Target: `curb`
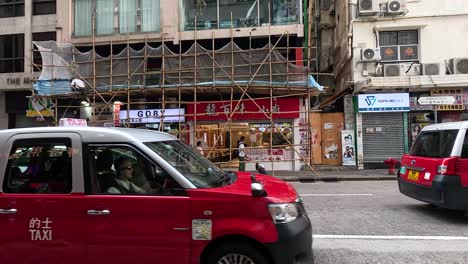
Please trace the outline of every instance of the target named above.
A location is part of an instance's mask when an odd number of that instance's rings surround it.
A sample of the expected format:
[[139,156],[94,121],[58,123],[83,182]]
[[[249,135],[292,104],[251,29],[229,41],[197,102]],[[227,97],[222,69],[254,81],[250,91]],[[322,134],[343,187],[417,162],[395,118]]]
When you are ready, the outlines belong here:
[[286,177],[281,177],[275,176],[275,177],[284,181],[291,182],[331,182],[352,181],[390,181],[397,180],[397,176],[391,177],[386,176],[360,177],[343,177],[339,176],[321,177],[315,177],[317,176],[309,177],[296,177],[292,176]]

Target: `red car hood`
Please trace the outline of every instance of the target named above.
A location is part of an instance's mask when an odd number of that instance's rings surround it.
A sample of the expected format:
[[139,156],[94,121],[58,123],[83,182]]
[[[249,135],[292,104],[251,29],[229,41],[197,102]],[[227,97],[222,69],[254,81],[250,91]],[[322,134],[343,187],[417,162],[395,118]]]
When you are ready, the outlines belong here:
[[[294,202],[297,197],[297,193],[293,186],[279,179],[266,175],[256,174],[256,179],[263,184],[265,189],[267,193],[267,198],[273,202],[278,203]],[[238,177],[236,181],[230,185],[222,187],[222,191],[229,193],[235,193],[245,195],[252,195],[251,184],[252,182],[251,177],[251,173],[243,172],[237,172]]]

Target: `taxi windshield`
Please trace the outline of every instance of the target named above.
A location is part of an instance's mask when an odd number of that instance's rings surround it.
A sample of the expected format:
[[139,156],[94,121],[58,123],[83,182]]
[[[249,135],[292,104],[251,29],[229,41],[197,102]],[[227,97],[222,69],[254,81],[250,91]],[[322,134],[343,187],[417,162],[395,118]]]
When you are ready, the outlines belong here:
[[198,188],[210,188],[222,186],[230,183],[231,182],[230,178],[220,169],[196,150],[185,144],[179,141],[175,140],[172,141],[148,142],[144,144],[147,146],[170,164]]

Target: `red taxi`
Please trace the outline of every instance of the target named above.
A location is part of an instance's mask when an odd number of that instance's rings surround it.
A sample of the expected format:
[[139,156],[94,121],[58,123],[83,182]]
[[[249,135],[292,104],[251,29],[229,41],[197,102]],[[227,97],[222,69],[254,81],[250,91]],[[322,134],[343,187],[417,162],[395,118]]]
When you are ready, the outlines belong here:
[[452,122],[426,126],[418,136],[409,153],[402,157],[400,170],[398,174],[399,178],[399,188],[401,193],[418,200],[441,207],[451,209],[468,211],[468,134],[466,133],[468,126],[468,122]]
[[0,131],[0,224],[0,263],[205,263],[209,264],[222,263],[256,264],[283,263],[312,263],[312,235],[311,226],[300,197],[291,185],[269,176],[245,173],[223,172],[195,150],[167,134],[145,130],[132,129],[83,127],[55,127],[45,128],[16,129]]

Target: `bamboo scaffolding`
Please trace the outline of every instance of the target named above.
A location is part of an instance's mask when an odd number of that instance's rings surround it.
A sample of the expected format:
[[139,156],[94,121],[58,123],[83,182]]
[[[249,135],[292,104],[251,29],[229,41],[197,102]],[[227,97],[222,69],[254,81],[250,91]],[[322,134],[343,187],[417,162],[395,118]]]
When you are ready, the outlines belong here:
[[[169,119],[177,118],[177,136],[183,140],[195,145],[198,139],[203,138],[210,142],[206,149],[207,156],[214,159],[216,164],[223,167],[235,165],[232,154],[239,146],[232,146],[233,135],[242,129],[243,133],[250,133],[250,125],[240,128],[237,123],[249,123],[268,124],[267,129],[269,143],[268,147],[258,146],[251,146],[244,148],[248,156],[250,151],[264,150],[272,153],[279,148],[287,153],[280,161],[264,158],[244,161],[248,163],[263,162],[270,164],[272,174],[282,167],[279,163],[290,162],[295,169],[297,162],[314,172],[313,159],[310,137],[311,132],[309,116],[311,96],[319,94],[318,92],[291,82],[312,73],[297,72],[292,63],[300,64],[310,70],[312,65],[311,54],[314,47],[291,47],[290,33],[286,31],[277,36],[268,35],[268,44],[261,48],[253,48],[252,44],[255,40],[250,31],[248,38],[249,50],[236,50],[234,25],[231,13],[230,50],[217,49],[215,35],[211,34],[211,49],[199,48],[198,30],[196,25],[193,34],[193,52],[184,51],[180,42],[178,46],[178,53],[168,49],[163,31],[158,41],[162,44],[160,53],[155,55],[147,36],[140,44],[144,44],[144,56],[131,54],[131,45],[136,43],[127,36],[125,45],[126,55],[118,58],[114,54],[114,42],[110,40],[110,55],[99,59],[96,52],[95,17],[93,19],[92,60],[76,62],[72,66],[62,65],[37,65],[32,63],[33,67],[67,67],[91,89],[87,96],[92,97],[90,104],[92,108],[90,124],[101,125],[115,121],[113,115],[113,102],[117,100],[125,101],[127,116],[126,120],[120,120],[125,127],[132,127],[134,124],[130,116],[130,110],[144,109],[155,104],[163,113],[159,118],[159,130],[164,131]],[[76,94],[48,96],[55,100],[55,124],[58,124],[59,113],[63,111],[62,118],[71,110],[81,110],[83,106],[71,104]],[[209,113],[200,113],[201,103],[226,102],[231,106],[228,112],[215,109],[211,114],[226,117],[218,121],[208,121],[204,119]],[[276,112],[273,108],[275,100],[284,98],[296,98],[305,102],[305,106],[296,111],[280,111]],[[255,106],[255,110],[241,111],[245,115],[261,113],[264,117],[260,120],[246,121],[236,121],[234,115],[241,113],[239,105],[248,102]],[[172,108],[176,104],[179,110],[192,105],[194,113],[165,114],[166,110]],[[303,120],[297,123],[276,118],[275,114],[296,114]],[[75,68],[92,63],[91,76],[82,76]],[[289,57],[290,52],[300,49],[306,53],[304,57],[291,61]],[[273,61],[272,54],[276,51],[285,51],[284,60]],[[126,73],[120,73],[114,69],[114,65],[122,62],[127,64]],[[99,72],[96,65],[109,62],[109,71]],[[150,75],[160,75],[160,83],[155,85],[149,83]],[[249,57],[249,63],[236,63],[236,58],[241,55]],[[268,100],[270,104],[269,109],[262,109],[257,100]],[[169,59],[178,60],[178,67],[174,68],[166,67]],[[161,68],[148,67],[150,60],[161,61]],[[305,139],[300,141],[296,138],[298,130],[306,130]],[[282,131],[280,123],[288,122],[289,137]],[[279,77],[287,80],[283,86],[276,86],[275,80]],[[230,57],[231,63],[220,64],[220,56]],[[277,65],[285,65],[285,72],[274,71]],[[274,137],[280,137],[282,143],[273,145]],[[239,67],[247,68],[248,72],[241,73],[235,70]],[[229,83],[218,84],[218,75]],[[211,63],[203,64],[201,58],[210,59]],[[262,56],[259,62],[252,62],[252,58]],[[184,59],[193,59],[193,63],[183,63]],[[124,83],[114,84],[121,78],[126,79]],[[230,135],[229,142],[224,142],[226,134]],[[108,81],[108,87],[97,86]],[[254,82],[259,79],[267,82],[260,84]],[[208,85],[200,84],[207,81],[212,83]],[[271,33],[271,18],[268,26]],[[221,157],[228,157],[226,161],[222,161]],[[72,49],[74,59],[76,50]],[[237,80],[246,80],[242,84]],[[136,101],[143,97],[145,101]],[[219,101],[212,100],[219,96]],[[68,102],[61,106],[61,101]],[[191,120],[183,122],[183,118]],[[150,100],[157,98],[161,100]]]

